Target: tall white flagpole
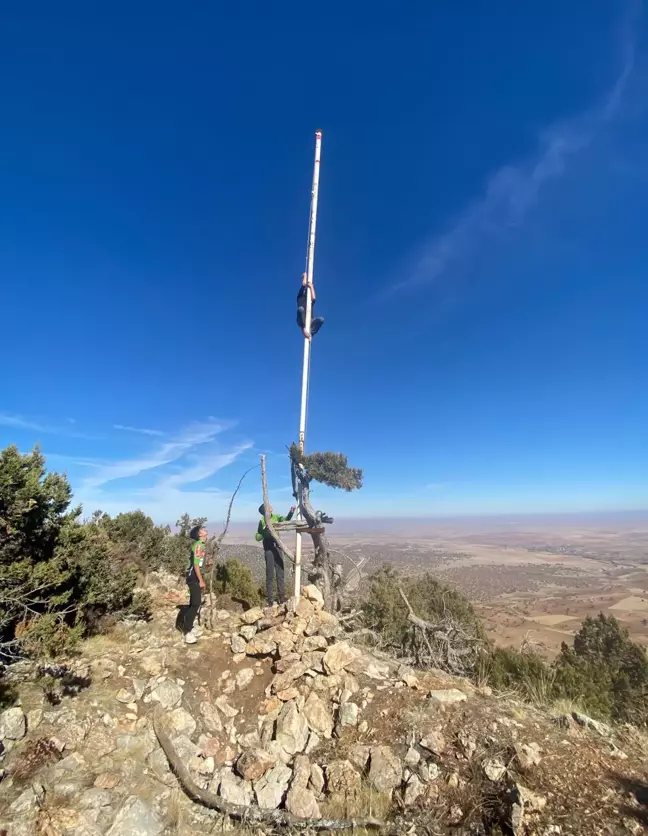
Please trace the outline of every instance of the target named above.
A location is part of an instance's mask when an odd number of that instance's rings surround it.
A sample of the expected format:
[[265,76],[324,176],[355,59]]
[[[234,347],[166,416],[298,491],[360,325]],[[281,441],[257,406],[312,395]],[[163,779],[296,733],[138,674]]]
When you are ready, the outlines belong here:
[[[306,271],[307,281],[313,284],[315,241],[318,200],[322,131],[315,131],[315,155],[312,186]],[[305,452],[305,440],[309,379],[311,340],[304,338],[304,347],[299,434],[299,447],[301,452]],[[297,598],[301,591],[301,568],[302,534],[297,530],[295,548],[295,583],[294,593]],[[306,313],[305,330],[310,333],[312,314],[312,301],[309,287],[306,296]],[[298,517],[301,515],[298,509]]]

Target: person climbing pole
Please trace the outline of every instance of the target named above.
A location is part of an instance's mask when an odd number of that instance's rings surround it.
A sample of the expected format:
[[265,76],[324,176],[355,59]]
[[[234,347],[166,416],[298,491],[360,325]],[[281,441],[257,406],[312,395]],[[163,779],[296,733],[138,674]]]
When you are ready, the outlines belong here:
[[[261,517],[255,537],[256,541],[263,543],[266,568],[266,590],[268,606],[272,607],[274,603],[275,581],[276,581],[279,603],[285,603],[284,566],[284,554],[268,530],[265,521],[265,507],[262,503],[258,510]],[[273,523],[291,520],[295,511],[295,506],[292,506],[286,516],[282,516],[275,514],[272,507],[269,508],[270,517]]]
[[187,645],[196,643],[198,637],[193,627],[202,602],[202,594],[205,588],[205,583],[201,571],[205,555],[205,544],[207,537],[207,532],[204,527],[197,525],[192,528],[189,535],[192,542],[188,563],[186,577],[190,597],[189,604],[184,613],[183,625],[184,641]]
[[[315,289],[312,283],[308,281],[306,272],[302,277],[302,283],[297,298],[297,323],[305,337],[310,340],[319,330],[324,322],[324,318],[312,316],[316,299]],[[309,288],[311,295],[311,322],[310,333],[307,329],[306,324],[306,316],[307,296]]]

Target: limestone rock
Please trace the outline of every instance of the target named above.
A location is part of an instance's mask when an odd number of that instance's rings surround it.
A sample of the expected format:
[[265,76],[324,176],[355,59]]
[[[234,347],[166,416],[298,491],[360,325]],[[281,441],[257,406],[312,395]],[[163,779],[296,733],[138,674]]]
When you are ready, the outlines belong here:
[[519,766],[523,769],[529,769],[540,764],[541,760],[540,748],[537,743],[526,744],[522,743],[515,743],[514,746],[516,756]]
[[345,701],[340,706],[339,718],[342,726],[347,726],[354,727],[358,725],[359,709],[357,704],[349,701]]
[[354,744],[349,748],[348,753],[349,760],[363,772],[365,771],[371,754],[371,747],[366,745],[358,744]]
[[155,815],[151,806],[135,796],[131,796],[125,800],[106,836],[123,836],[127,834],[131,836],[158,836],[164,831],[164,826]]
[[250,784],[237,776],[229,770],[225,770],[221,777],[219,792],[224,801],[234,804],[248,806],[252,803],[253,797],[252,788]]
[[425,792],[425,786],[417,775],[413,773],[410,777],[405,788],[404,799],[406,805],[414,805]]
[[270,770],[258,781],[254,785],[254,790],[259,807],[266,809],[276,809],[280,806],[287,791],[289,782],[292,775],[292,771],[287,765],[279,764]]
[[181,734],[192,735],[196,729],[196,722],[190,713],[181,708],[177,708],[167,714],[166,721],[173,732],[177,734]]
[[390,794],[392,790],[399,786],[402,782],[403,766],[400,759],[389,746],[379,746],[371,748],[371,756],[368,777],[371,784],[380,792]]
[[308,665],[300,661],[292,664],[282,673],[275,676],[271,686],[274,693],[279,693],[292,685],[297,680],[305,674],[308,669]]
[[200,704],[200,711],[204,726],[208,731],[217,733],[222,732],[223,728],[222,721],[219,713],[214,704],[205,701]]
[[133,693],[123,688],[121,688],[117,693],[115,698],[120,702],[124,704],[131,703],[135,697]]
[[354,798],[358,794],[361,784],[361,777],[349,760],[339,760],[330,762],[326,766],[326,771],[327,787],[330,794],[340,796],[346,799]]
[[316,799],[312,791],[306,788],[299,786],[292,786],[287,795],[285,805],[287,810],[297,817],[302,818],[317,819],[321,818],[321,813]]
[[324,637],[317,635],[307,637],[303,640],[302,653],[308,653],[316,651],[326,651],[328,648],[328,642]]
[[257,781],[267,773],[270,769],[276,765],[276,759],[264,750],[259,748],[254,748],[247,750],[241,754],[236,763],[236,771],[239,776],[249,781]]
[[434,730],[430,730],[420,739],[420,746],[435,755],[439,756],[444,752],[446,745],[444,737],[440,732]]
[[303,707],[303,712],[310,728],[319,735],[327,739],[331,738],[334,726],[334,722],[332,712],[322,699],[315,691],[311,691]]
[[421,756],[417,749],[410,747],[405,757],[404,761],[407,766],[412,767],[416,767],[419,763],[421,759]]
[[264,656],[273,655],[277,650],[277,643],[271,638],[266,637],[264,633],[256,635],[253,639],[248,642],[245,649],[245,653],[249,656]]
[[26,717],[21,707],[14,707],[6,710],[0,714],[0,739],[17,740],[21,740],[25,735],[27,730]]
[[484,762],[483,767],[485,775],[490,781],[497,782],[502,780],[506,774],[506,766],[500,759],[493,759]]
[[357,655],[347,642],[342,641],[332,645],[327,650],[323,659],[323,663],[326,673],[331,674],[335,674],[344,670],[347,666],[351,664]]
[[171,709],[179,703],[183,694],[183,689],[178,685],[170,680],[165,680],[156,687],[151,693],[151,699],[158,702],[166,709]]
[[449,688],[451,689],[436,690],[432,690],[427,695],[429,699],[438,704],[443,706],[456,704],[467,700],[467,695],[463,692],[455,688]]
[[294,702],[287,702],[278,717],[275,738],[286,751],[290,754],[294,754],[303,752],[308,741],[308,723],[305,715],[300,712]]
[[237,674],[235,679],[237,688],[240,690],[243,690],[249,686],[253,681],[255,677],[254,671],[250,668],[244,668],[239,670]]
[[228,700],[226,695],[222,694],[215,700],[215,704],[227,719],[232,719],[238,715],[239,711],[231,706]]
[[262,609],[259,607],[253,607],[245,612],[242,616],[243,622],[247,625],[252,625],[258,622],[262,619],[264,614]]
[[310,779],[311,769],[310,760],[307,755],[297,755],[294,760],[293,769],[293,777],[291,787],[298,787],[306,788]]
[[[251,640],[256,634],[259,626],[245,624],[241,627],[239,633],[240,631],[241,636],[246,642]],[[233,650],[233,652],[245,652],[240,650],[236,651]]]
[[246,653],[248,639],[244,638],[245,637],[241,634],[236,633],[232,635],[230,641],[230,645],[232,653],[239,654]]
[[325,781],[324,773],[322,767],[315,763],[311,767],[311,771],[309,785],[316,793],[320,794],[324,791]]

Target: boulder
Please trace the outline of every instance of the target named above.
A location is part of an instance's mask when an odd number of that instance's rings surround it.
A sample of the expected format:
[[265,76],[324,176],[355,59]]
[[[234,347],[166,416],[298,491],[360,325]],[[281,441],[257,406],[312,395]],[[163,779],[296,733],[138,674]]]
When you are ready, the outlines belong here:
[[242,617],[242,621],[247,625],[252,625],[257,623],[262,619],[264,614],[262,609],[259,607],[254,607],[243,613]]
[[290,813],[299,818],[308,819],[321,819],[321,813],[316,799],[312,791],[304,787],[298,786],[292,786],[289,791],[286,798],[285,807]]
[[303,707],[303,712],[310,728],[312,730],[325,739],[331,738],[334,726],[334,720],[331,710],[315,691],[311,691]]
[[220,778],[219,793],[223,800],[230,803],[249,807],[253,799],[252,787],[248,782],[237,776],[232,772],[224,768]]
[[400,759],[389,746],[376,746],[371,749],[371,754],[368,778],[370,782],[376,790],[382,793],[389,794],[402,783],[403,769],[403,765]]
[[236,763],[236,771],[241,778],[250,781],[254,781],[258,780],[276,765],[276,759],[264,750],[259,748],[255,748],[247,750],[241,754]]
[[[246,642],[251,640],[256,634],[258,629],[258,625],[249,625],[245,624],[240,629],[240,633],[243,638]],[[240,650],[235,651],[236,652],[245,652]]]
[[151,699],[161,704],[163,708],[170,709],[177,705],[181,700],[183,693],[183,689],[171,680],[165,680],[156,687],[151,693]]
[[346,800],[356,798],[361,786],[361,777],[349,760],[337,760],[327,764],[325,769],[326,775],[327,789],[330,794],[339,796]]
[[300,661],[294,663],[284,672],[275,676],[272,683],[272,692],[279,693],[292,685],[295,681],[303,676],[308,669],[308,665]]
[[317,763],[311,765],[311,770],[309,784],[310,788],[316,793],[320,794],[324,791],[325,781],[324,773],[321,767]]
[[349,748],[348,753],[349,760],[363,772],[365,771],[371,754],[371,747],[366,745],[358,744],[354,744]]
[[302,646],[302,653],[310,653],[316,651],[326,651],[328,648],[328,642],[323,636],[315,635],[304,638]]
[[271,638],[266,637],[264,633],[256,635],[253,639],[248,642],[245,649],[245,653],[249,656],[265,656],[274,655],[277,650],[277,643]]
[[14,707],[3,711],[0,715],[0,739],[16,740],[20,740],[25,736],[27,729],[26,717],[21,707]]
[[292,775],[292,771],[287,765],[279,764],[270,770],[258,781],[254,785],[254,790],[258,805],[264,809],[277,809],[281,804],[287,791],[289,782]]
[[164,831],[164,824],[159,821],[150,805],[135,796],[130,796],[123,804],[106,836],[123,836],[127,834],[131,836],[158,836]]
[[308,740],[308,723],[305,715],[299,711],[295,702],[287,702],[278,717],[275,738],[285,750],[288,754],[296,754],[304,751]]
[[310,779],[311,767],[310,760],[307,755],[298,755],[294,757],[293,772],[293,777],[291,787],[300,787],[307,788]]
[[331,674],[339,673],[352,663],[356,657],[356,653],[347,642],[342,641],[332,645],[328,648],[323,658],[323,665],[326,673]]

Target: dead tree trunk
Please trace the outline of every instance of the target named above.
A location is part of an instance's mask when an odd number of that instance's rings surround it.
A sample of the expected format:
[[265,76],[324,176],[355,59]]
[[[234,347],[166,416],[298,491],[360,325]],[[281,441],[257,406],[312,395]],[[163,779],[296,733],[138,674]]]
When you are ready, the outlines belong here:
[[310,499],[310,478],[304,466],[296,461],[291,457],[291,465],[297,484],[297,496],[301,513],[308,524],[314,547],[313,567],[308,574],[309,579],[319,588],[323,595],[326,609],[330,612],[338,612],[342,606],[342,595],[344,587],[341,563],[334,558],[322,521],[312,506]]

